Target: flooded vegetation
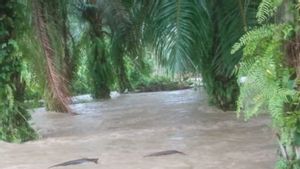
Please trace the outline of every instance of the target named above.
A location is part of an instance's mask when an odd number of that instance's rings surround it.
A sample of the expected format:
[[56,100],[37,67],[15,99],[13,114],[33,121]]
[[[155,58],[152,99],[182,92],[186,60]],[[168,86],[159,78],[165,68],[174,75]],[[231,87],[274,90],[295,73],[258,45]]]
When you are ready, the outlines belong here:
[[[150,0],[0,0],[0,169],[43,169],[51,166],[63,168],[148,169],[182,169],[186,168],[201,169],[248,169],[253,168],[300,169],[300,17],[299,12],[300,0]],[[237,118],[236,112],[242,117]]]

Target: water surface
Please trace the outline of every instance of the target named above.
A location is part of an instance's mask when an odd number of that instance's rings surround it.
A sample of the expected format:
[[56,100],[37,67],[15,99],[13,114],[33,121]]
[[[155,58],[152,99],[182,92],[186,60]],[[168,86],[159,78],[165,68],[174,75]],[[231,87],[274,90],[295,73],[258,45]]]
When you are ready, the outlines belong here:
[[[259,117],[248,122],[236,119],[236,114],[232,112],[223,112],[207,105],[207,100],[204,92],[189,89],[179,91],[129,94],[117,96],[108,101],[75,104],[72,108],[81,115],[73,116],[51,112],[47,112],[43,109],[37,109],[33,114],[33,121],[42,137],[40,140],[19,144],[12,144],[0,142],[0,169],[45,169],[55,164],[84,157],[91,158],[99,158],[99,164],[89,163],[74,166],[62,167],[68,169],[220,169],[273,169],[276,155],[276,147],[275,140],[269,127],[269,120],[265,117]],[[147,158],[142,157],[155,151],[172,150],[182,151],[188,155],[175,155]]]

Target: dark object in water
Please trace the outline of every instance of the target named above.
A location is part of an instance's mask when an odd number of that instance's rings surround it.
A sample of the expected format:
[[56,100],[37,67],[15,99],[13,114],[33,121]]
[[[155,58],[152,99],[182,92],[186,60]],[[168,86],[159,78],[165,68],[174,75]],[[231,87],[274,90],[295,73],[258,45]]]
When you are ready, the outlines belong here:
[[185,153],[175,150],[168,150],[166,151],[162,151],[154,153],[149,154],[144,156],[145,157],[151,157],[162,156],[176,154],[187,155]]
[[98,162],[98,158],[81,158],[83,159],[78,159],[69,161],[62,163],[54,165],[48,168],[60,167],[61,166],[76,165],[81,164],[87,162],[94,162],[96,165]]

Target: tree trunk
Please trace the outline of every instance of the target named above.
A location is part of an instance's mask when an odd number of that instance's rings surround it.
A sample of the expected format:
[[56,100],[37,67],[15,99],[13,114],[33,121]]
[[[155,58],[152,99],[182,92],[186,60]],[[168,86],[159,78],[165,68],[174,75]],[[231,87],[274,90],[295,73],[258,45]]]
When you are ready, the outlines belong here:
[[86,47],[92,51],[88,56],[89,66],[89,72],[90,80],[92,87],[92,96],[97,99],[106,99],[110,98],[110,86],[112,79],[112,75],[110,62],[108,60],[108,56],[106,50],[106,46],[104,38],[105,38],[104,34],[102,30],[102,17],[94,5],[95,5],[96,1],[94,0],[88,0],[90,4],[86,5],[85,10],[81,11],[86,20],[89,22],[91,28],[90,33],[90,38],[92,42],[91,46]]
[[132,87],[126,73],[126,69],[123,56],[119,56],[121,57],[117,58],[117,62],[119,62],[115,65],[117,65],[117,75],[118,79],[119,91],[120,93],[124,93],[127,89],[127,91],[131,91],[132,89]]
[[67,83],[68,85],[69,91],[72,82],[75,75],[76,70],[77,66],[76,64],[77,60],[76,53],[70,51],[70,39],[72,39],[71,42],[72,46],[75,43],[71,36],[70,30],[69,28],[68,13],[68,9],[67,2],[63,1],[61,2],[62,8],[61,16],[62,14],[62,33],[64,50],[63,63],[62,69],[66,85]]
[[106,46],[104,40],[96,37],[90,37],[95,39],[94,40],[93,42],[95,45],[91,56],[89,56],[89,62],[90,66],[89,66],[92,85],[93,90],[92,92],[92,96],[96,99],[106,99],[110,98],[110,90],[109,85],[111,80],[109,79],[111,78],[110,67],[109,63],[107,61],[107,55],[105,47]]
[[209,73],[203,73],[203,77],[205,82],[210,82],[210,89],[207,90],[209,94],[211,103],[215,104],[223,110],[230,110],[235,109],[236,105],[235,104],[239,91],[235,75],[230,76],[220,73],[216,73],[215,68],[211,67],[211,65],[215,65],[214,60],[217,60],[222,57],[223,53],[220,52],[222,47],[220,43],[221,39],[220,30],[220,21],[223,17],[220,12],[222,9],[222,5],[223,1],[215,0],[211,1],[212,14],[211,18],[212,24],[212,28],[211,32],[212,36],[211,53],[211,57],[214,59],[209,58],[211,61],[206,71]]

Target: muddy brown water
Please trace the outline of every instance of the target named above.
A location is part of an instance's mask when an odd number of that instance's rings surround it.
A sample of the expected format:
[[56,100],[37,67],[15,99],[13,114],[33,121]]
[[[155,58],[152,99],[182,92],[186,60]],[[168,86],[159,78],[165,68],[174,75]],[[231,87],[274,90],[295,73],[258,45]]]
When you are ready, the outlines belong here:
[[[108,101],[77,104],[71,107],[81,115],[73,116],[51,112],[47,112],[43,109],[36,109],[33,114],[33,123],[43,137],[39,140],[20,144],[12,144],[0,142],[0,169],[45,169],[55,164],[79,158],[99,158],[99,164],[87,163],[59,168],[72,169],[273,169],[276,158],[276,143],[269,126],[270,121],[265,117],[259,117],[247,122],[236,118],[235,112],[223,112],[213,107],[208,106],[206,97],[203,91],[196,91],[190,89],[177,91],[119,95]],[[165,150],[178,150],[188,155],[177,154],[166,156],[143,158],[144,155]]]

